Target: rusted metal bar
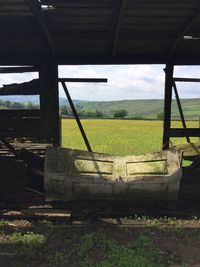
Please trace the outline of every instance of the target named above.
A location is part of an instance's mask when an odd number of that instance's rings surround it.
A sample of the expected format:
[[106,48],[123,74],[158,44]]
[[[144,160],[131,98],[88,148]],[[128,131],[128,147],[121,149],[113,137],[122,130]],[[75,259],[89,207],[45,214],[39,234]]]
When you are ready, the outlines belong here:
[[[175,81],[173,81],[173,86],[176,99],[180,115],[182,123],[183,128],[186,129],[186,127],[187,129],[186,124],[182,108],[178,92]],[[187,135],[186,138],[186,139],[188,143],[190,143],[190,139]]]
[[88,151],[91,152],[92,152],[92,149],[85,133],[84,129],[80,120],[77,112],[70,95],[66,85],[65,82],[62,81],[61,83],[62,85],[68,100],[73,113],[75,118],[80,131],[86,146]]

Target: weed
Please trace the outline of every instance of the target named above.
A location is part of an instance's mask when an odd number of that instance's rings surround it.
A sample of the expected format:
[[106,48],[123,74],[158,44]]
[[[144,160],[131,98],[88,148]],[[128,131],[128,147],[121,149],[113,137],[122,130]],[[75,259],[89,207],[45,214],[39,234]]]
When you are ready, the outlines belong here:
[[37,253],[44,243],[45,243],[46,239],[43,235],[35,234],[31,232],[27,232],[26,234],[23,234],[19,232],[16,232],[8,236],[8,243],[15,246],[13,246],[13,250],[14,254],[27,258],[27,259],[33,257]]
[[68,264],[68,255],[66,253],[58,251],[56,251],[54,255],[49,258],[49,263],[54,266],[60,266],[58,267],[67,266]]

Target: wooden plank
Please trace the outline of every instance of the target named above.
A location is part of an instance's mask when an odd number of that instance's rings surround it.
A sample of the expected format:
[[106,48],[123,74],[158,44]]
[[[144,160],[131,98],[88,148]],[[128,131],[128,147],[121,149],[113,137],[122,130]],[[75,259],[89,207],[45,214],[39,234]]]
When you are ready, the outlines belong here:
[[175,77],[173,78],[175,82],[200,82],[200,79],[198,78],[181,78]]
[[77,7],[86,7],[84,8],[91,7],[112,7],[113,1],[111,0],[100,0],[102,1],[87,0],[81,1],[83,0],[75,0],[77,1],[71,0],[66,1],[64,0],[56,0],[58,1],[50,0],[44,0],[43,3],[43,4],[52,5],[56,7]]
[[12,138],[21,137],[36,137],[34,138],[41,137],[53,137],[49,135],[48,135],[42,131],[42,123],[40,119],[38,118],[24,118],[26,119],[20,118],[10,118],[9,120],[7,119],[0,119],[0,136],[5,137],[14,137]]
[[185,129],[179,128],[171,128],[170,131],[170,136],[173,137],[200,137],[200,129],[198,128],[189,128]]
[[27,117],[40,117],[40,110],[38,109],[1,109],[0,112],[0,117],[6,118],[7,117],[22,117],[20,118]]
[[58,81],[61,82],[79,82],[94,83],[107,83],[107,79],[105,78],[59,78]]
[[80,7],[75,8],[69,7],[70,8],[62,7],[64,8],[59,8],[52,10],[48,12],[44,12],[45,17],[58,16],[63,16],[71,18],[72,17],[88,17],[111,16],[112,14],[112,8],[102,7],[97,7],[79,8]]
[[194,6],[192,9],[191,7],[187,8],[180,8],[176,9],[173,7],[164,8],[162,7],[155,7],[155,6],[147,8],[141,6],[139,7],[128,8],[125,12],[125,16],[144,17],[154,17],[152,16],[159,17],[157,16],[162,17],[183,17],[190,16],[195,10]]
[[[39,129],[40,128],[42,123],[40,118],[36,118],[32,117],[28,118],[14,117],[7,118],[1,117],[0,120],[1,123],[0,128],[3,129],[18,130],[29,128],[35,128]],[[41,132],[41,129],[40,130]]]
[[39,170],[43,172],[44,170],[44,158],[43,158],[29,150],[24,148],[22,148],[19,153],[19,157],[26,163],[31,167],[32,167]]
[[28,66],[26,67],[0,67],[0,73],[4,74],[7,73],[19,73],[32,72],[36,72],[38,71],[36,67],[32,66]]

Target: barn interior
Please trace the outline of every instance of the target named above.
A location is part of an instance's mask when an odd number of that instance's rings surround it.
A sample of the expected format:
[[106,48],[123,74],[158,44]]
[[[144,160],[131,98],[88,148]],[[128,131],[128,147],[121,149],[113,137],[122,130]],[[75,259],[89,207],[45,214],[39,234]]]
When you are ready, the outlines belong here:
[[[200,23],[200,5],[198,0],[133,0],[66,0],[0,0],[0,33],[1,37],[0,48],[0,73],[25,73],[34,72],[38,73],[38,79],[23,83],[6,85],[0,88],[0,95],[39,95],[40,103],[40,109],[22,110],[0,110],[0,138],[1,142],[0,157],[1,183],[0,188],[0,196],[4,201],[11,202],[23,200],[27,201],[33,196],[44,197],[44,158],[46,145],[60,146],[61,136],[59,112],[58,87],[61,82],[69,102],[71,98],[66,86],[66,82],[106,82],[106,79],[92,79],[88,77],[84,79],[58,78],[58,65],[115,64],[165,64],[165,84],[163,136],[163,150],[167,150],[170,145],[170,137],[186,137],[188,144],[185,155],[195,159],[192,168],[186,168],[180,195],[183,200],[189,198],[196,199],[200,198],[200,184],[198,184],[199,148],[190,143],[190,137],[200,137],[200,128],[186,128],[185,122],[176,85],[176,82],[200,82],[199,78],[190,78],[174,77],[174,67],[180,65],[200,65],[199,31]],[[173,89],[176,96],[183,128],[171,128],[171,103]],[[89,152],[91,148],[71,99],[71,106]],[[188,148],[193,148],[192,153]]]

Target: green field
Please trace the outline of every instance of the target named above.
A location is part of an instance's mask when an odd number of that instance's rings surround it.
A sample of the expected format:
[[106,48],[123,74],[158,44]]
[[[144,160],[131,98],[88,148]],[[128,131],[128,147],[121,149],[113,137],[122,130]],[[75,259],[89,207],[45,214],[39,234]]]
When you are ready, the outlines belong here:
[[[163,121],[130,120],[114,120],[110,119],[106,120],[96,119],[83,119],[82,123],[89,140],[92,147],[93,151],[114,154],[122,155],[135,154],[142,154],[154,151],[160,150],[162,145],[162,129]],[[71,119],[62,119],[62,146],[65,147],[79,149],[86,149],[85,145],[82,138],[75,120]],[[186,139],[182,138],[173,138],[172,141],[173,144],[184,143]],[[198,121],[188,121],[187,124],[188,127],[198,127]],[[172,127],[181,127],[181,122],[172,122]],[[191,140],[195,141],[198,140],[194,138]]]

